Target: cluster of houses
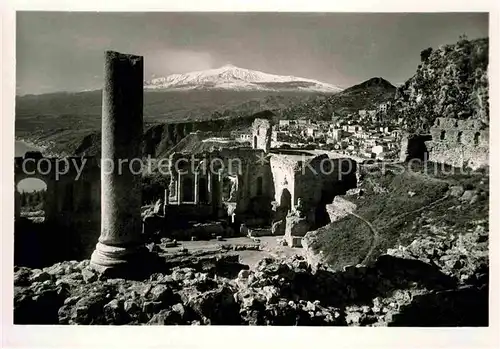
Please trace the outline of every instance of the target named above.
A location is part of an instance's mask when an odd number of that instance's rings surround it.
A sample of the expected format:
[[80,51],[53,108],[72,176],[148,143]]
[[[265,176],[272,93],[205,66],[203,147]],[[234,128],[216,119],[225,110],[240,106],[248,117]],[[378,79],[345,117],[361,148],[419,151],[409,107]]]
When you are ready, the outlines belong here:
[[[309,119],[301,119],[297,120],[281,119],[273,126],[271,146],[277,148],[282,147],[331,150],[341,154],[355,156],[360,158],[385,160],[397,157],[401,135],[401,131],[398,127],[399,120],[391,124],[381,123],[380,119],[391,106],[390,101],[379,105],[375,110],[361,110],[340,118],[333,114],[330,121],[316,121]],[[246,132],[234,132],[232,137],[241,142],[251,142],[251,134]]]

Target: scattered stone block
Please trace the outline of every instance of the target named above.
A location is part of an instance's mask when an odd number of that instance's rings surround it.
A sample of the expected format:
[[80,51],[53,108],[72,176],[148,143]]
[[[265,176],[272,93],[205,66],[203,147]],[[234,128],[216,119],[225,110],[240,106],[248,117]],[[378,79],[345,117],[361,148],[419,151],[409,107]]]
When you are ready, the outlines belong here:
[[31,281],[34,282],[43,282],[48,280],[52,280],[52,275],[44,271],[40,271],[38,272],[33,274],[31,278]]
[[286,238],[286,242],[288,246],[293,247],[302,247],[302,237],[300,236],[287,236]]
[[290,236],[304,236],[308,231],[310,227],[309,223],[305,217],[289,216],[286,218],[286,222],[285,235]]
[[466,190],[461,197],[460,200],[464,202],[470,202],[476,193],[474,190]]
[[457,197],[457,198],[462,196],[464,192],[465,191],[463,186],[459,185],[460,186],[454,186],[450,187],[449,191],[449,195],[453,197]]
[[84,269],[83,271],[82,269],[82,274],[83,278],[86,283],[91,283],[97,281],[98,277],[97,273],[89,269]]

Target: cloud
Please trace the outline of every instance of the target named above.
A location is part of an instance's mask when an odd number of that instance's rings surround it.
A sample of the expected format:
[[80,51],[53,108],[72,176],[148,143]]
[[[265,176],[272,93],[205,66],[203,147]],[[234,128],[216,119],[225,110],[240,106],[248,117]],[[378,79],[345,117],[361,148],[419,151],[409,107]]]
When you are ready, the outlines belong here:
[[193,71],[210,69],[214,67],[214,59],[209,52],[204,52],[185,50],[158,50],[160,51],[155,51],[144,53],[145,65],[145,75],[163,76],[175,73],[183,73]]
[[106,37],[92,37],[80,36],[76,36],[73,38],[76,46],[80,48],[87,49],[93,49],[96,47],[106,47],[111,45],[112,44],[112,40],[110,38]]

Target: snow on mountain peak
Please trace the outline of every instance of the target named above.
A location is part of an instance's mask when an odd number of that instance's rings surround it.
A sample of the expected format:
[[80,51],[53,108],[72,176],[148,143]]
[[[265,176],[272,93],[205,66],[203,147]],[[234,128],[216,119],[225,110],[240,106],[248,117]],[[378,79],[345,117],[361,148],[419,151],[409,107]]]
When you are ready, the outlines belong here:
[[289,90],[296,90],[334,93],[343,90],[337,86],[310,79],[291,76],[285,76],[270,74],[262,72],[238,67],[230,63],[226,63],[223,67],[201,71],[196,71],[183,74],[173,74],[166,77],[153,78],[145,84],[145,88],[150,89],[176,89],[174,90],[209,89],[246,90],[270,90],[274,91]]

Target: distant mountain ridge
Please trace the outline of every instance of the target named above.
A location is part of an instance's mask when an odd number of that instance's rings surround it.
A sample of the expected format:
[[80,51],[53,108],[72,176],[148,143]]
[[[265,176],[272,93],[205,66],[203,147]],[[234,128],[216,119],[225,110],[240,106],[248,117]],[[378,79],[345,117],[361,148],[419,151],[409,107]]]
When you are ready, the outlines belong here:
[[[146,153],[159,154],[167,150],[182,138],[170,136],[171,128],[170,124],[204,122],[205,126],[200,130],[218,132],[222,130],[242,129],[249,125],[252,118],[265,112],[272,113],[272,118],[331,120],[332,114],[343,116],[356,112],[360,109],[369,109],[393,98],[395,89],[389,82],[379,78],[375,78],[337,93],[324,93],[301,90],[279,92],[263,90],[199,89],[186,90],[177,89],[145,89],[144,94],[144,122],[157,124],[150,135],[145,125],[145,139],[154,139],[158,135],[169,140],[163,142],[161,146],[153,146],[154,141],[148,142]],[[40,143],[49,144],[50,151],[61,154],[99,154],[100,140],[102,90],[76,93],[60,93],[20,96],[16,97],[16,135]],[[174,134],[185,136],[182,131]]]
[[220,68],[191,72],[183,74],[173,74],[166,77],[155,78],[145,83],[145,89],[178,90],[193,90],[200,89],[250,91],[248,90],[269,91],[283,91],[296,90],[316,92],[333,93],[342,91],[342,88],[334,85],[311,79],[292,76],[286,76],[270,74],[254,70],[237,67],[228,63]]
[[332,115],[343,116],[347,116],[351,114],[357,114],[360,109],[376,109],[380,104],[394,100],[395,95],[397,88],[388,81],[380,77],[374,77],[356,85],[350,87],[338,93],[332,95],[314,96],[308,97],[305,101],[294,104],[282,109],[281,116],[288,119],[311,118],[319,120],[330,120]]

